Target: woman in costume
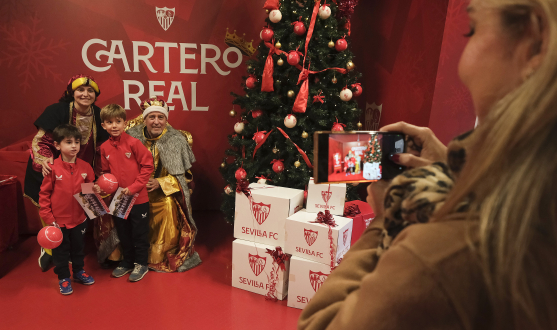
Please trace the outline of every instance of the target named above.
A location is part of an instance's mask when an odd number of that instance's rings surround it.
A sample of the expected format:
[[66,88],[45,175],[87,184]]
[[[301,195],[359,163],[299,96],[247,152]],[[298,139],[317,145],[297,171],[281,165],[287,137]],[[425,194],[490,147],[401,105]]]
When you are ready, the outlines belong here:
[[[66,90],[58,102],[47,107],[34,123],[38,131],[32,142],[32,151],[27,166],[24,187],[24,196],[28,198],[38,207],[38,197],[43,176],[50,172],[50,164],[60,155],[54,146],[52,131],[59,125],[68,123],[76,126],[82,134],[80,151],[77,157],[87,162],[95,169],[98,148],[108,137],[108,133],[101,127],[100,108],[94,104],[100,93],[99,86],[91,76],[80,74],[74,76],[69,80]],[[52,259],[52,252],[48,249],[41,249],[41,255],[39,259],[39,265],[44,272],[48,269]],[[111,223],[108,223],[106,228],[95,228],[96,236],[103,235],[108,237],[111,230]],[[102,261],[108,258],[117,244],[112,245],[104,248],[108,251]],[[112,258],[119,259],[118,250]],[[46,224],[41,220],[43,226]],[[117,239],[112,242],[117,243]],[[98,219],[99,223],[103,221]]]

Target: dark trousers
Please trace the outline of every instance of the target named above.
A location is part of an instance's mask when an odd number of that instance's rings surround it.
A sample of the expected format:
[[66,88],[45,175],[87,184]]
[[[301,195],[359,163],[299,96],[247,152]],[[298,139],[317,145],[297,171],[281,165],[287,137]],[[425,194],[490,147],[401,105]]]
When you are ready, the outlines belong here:
[[147,266],[148,262],[148,253],[150,245],[148,234],[149,232],[149,202],[133,206],[126,220],[118,217],[112,217],[118,234],[123,252],[123,260],[120,266],[129,268],[133,268],[135,263]]
[[53,262],[55,267],[54,271],[57,275],[59,280],[70,277],[69,262],[70,260],[72,263],[72,270],[74,274],[82,270],[84,266],[84,249],[85,243],[84,236],[89,222],[85,221],[83,223],[73,228],[69,229],[61,227],[63,238],[62,243],[56,248],[52,250]]

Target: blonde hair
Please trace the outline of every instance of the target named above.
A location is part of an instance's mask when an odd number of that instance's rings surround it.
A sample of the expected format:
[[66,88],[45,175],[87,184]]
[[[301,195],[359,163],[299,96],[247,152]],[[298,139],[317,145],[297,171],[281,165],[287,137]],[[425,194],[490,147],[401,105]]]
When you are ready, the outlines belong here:
[[101,120],[103,121],[115,118],[120,118],[124,120],[125,122],[126,118],[126,111],[120,105],[116,104],[109,104],[107,105],[101,109],[100,116]]
[[[497,328],[513,329],[557,329],[557,255],[557,36],[557,0],[483,0],[482,5],[499,10],[503,27],[512,37],[523,38],[527,32],[533,36],[532,53],[544,51],[546,56],[535,72],[525,79],[524,83],[497,103],[472,136],[468,150],[468,160],[446,203],[436,216],[445,218],[464,201],[470,201],[470,211],[464,216],[479,219],[479,242],[473,246],[480,258],[482,269],[490,295]],[[549,34],[542,51],[541,26]]]

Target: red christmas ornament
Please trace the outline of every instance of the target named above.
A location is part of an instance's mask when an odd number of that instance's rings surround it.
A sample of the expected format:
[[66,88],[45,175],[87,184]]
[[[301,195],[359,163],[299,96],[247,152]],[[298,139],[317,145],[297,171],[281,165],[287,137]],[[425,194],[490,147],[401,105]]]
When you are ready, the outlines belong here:
[[249,75],[251,76],[246,79],[246,87],[250,89],[253,89],[257,80],[253,75]]
[[243,180],[245,179],[247,175],[246,171],[242,168],[238,168],[235,173],[235,178],[238,180]]
[[253,139],[256,143],[258,146],[265,138],[266,131],[258,131],[254,134]]
[[284,164],[282,159],[278,160],[275,160],[271,161],[273,171],[278,174],[284,171]]
[[[294,27],[294,33],[300,36],[304,35],[306,32],[306,28],[304,24],[300,21],[292,23],[292,24]],[[301,21],[301,16],[300,19]]]
[[97,181],[97,185],[105,192],[109,194],[111,194],[115,192],[118,188],[118,183],[117,179],[114,175],[107,173],[108,174],[103,174]]
[[352,84],[351,86],[353,90],[353,96],[360,96],[362,94],[363,90],[360,83],[355,83],[357,84]]
[[343,38],[338,39],[335,44],[335,49],[339,52],[341,52],[347,49],[348,46],[346,41],[343,36]]
[[288,53],[287,60],[288,63],[293,66],[298,64],[300,60],[300,55],[301,53],[297,50],[293,50]]
[[331,130],[334,132],[343,132],[346,125],[338,122],[338,118],[337,117],[337,122],[333,124],[333,125]]
[[263,114],[262,110],[256,110],[252,111],[252,117],[255,118],[256,118],[262,115]]
[[63,239],[63,235],[60,229],[53,226],[46,226],[41,229],[37,236],[37,240],[41,247],[48,249],[53,249],[58,247],[61,243]]
[[273,38],[274,36],[274,32],[272,29],[268,28],[264,28],[261,32],[261,34],[260,35],[262,40],[266,42],[270,42]]

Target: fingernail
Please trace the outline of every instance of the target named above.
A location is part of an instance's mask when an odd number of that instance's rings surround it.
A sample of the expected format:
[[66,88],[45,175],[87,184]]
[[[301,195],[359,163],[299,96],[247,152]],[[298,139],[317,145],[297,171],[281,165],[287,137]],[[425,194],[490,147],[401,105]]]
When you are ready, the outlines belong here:
[[398,164],[399,162],[400,155],[398,154],[394,154],[389,156],[390,160]]

